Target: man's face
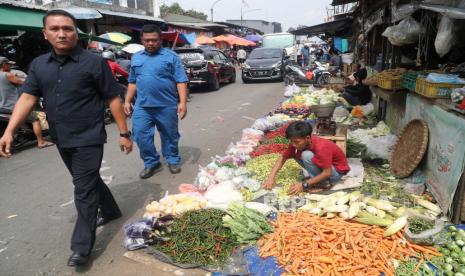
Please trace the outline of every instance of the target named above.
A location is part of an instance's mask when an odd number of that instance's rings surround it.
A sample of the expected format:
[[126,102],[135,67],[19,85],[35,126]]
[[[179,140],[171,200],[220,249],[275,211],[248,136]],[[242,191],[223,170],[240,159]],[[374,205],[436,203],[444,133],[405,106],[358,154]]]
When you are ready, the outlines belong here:
[[78,38],[77,31],[72,19],[68,17],[59,15],[52,16],[48,16],[45,23],[46,23],[43,32],[45,39],[49,41],[52,46],[57,54],[63,53],[67,53],[74,49],[78,42]]
[[150,53],[154,53],[160,49],[161,45],[161,39],[158,33],[143,33],[141,39],[146,51]]
[[302,150],[306,149],[310,145],[309,138],[309,137],[300,138],[302,137],[295,137],[290,139],[291,144],[298,150]]
[[11,65],[7,63],[3,63],[1,67],[3,72],[9,72],[11,69]]

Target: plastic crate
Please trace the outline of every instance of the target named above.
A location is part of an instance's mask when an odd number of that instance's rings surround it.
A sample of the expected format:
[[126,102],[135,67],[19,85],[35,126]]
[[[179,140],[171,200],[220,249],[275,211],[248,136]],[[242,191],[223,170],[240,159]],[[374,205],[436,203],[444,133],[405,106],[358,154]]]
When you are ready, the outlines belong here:
[[464,84],[439,83],[433,83],[426,80],[426,78],[422,77],[418,77],[416,83],[416,85],[415,92],[429,98],[449,98],[451,93],[454,88],[460,88],[464,86]]
[[420,71],[410,71],[408,72],[403,73],[402,80],[402,86],[407,89],[411,91],[415,91],[416,89],[417,76],[424,74],[424,72]]
[[377,86],[384,89],[389,90],[401,89],[402,87],[402,78],[401,76],[393,78],[389,78],[382,76],[376,76]]

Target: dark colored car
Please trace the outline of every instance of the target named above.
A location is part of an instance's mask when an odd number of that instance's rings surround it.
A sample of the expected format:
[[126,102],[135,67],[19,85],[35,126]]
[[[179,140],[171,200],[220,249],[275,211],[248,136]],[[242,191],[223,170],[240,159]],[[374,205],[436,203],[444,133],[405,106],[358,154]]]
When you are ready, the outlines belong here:
[[213,90],[218,90],[221,83],[234,83],[236,79],[236,72],[234,64],[231,59],[226,56],[223,52],[216,48],[209,46],[211,47],[189,48],[178,48],[174,51],[179,55],[183,62],[185,67],[186,73],[189,79],[189,86],[206,85]]
[[244,83],[249,82],[253,80],[282,80],[284,75],[284,65],[285,53],[282,49],[278,48],[255,48],[249,55],[244,64],[242,71],[242,79]]

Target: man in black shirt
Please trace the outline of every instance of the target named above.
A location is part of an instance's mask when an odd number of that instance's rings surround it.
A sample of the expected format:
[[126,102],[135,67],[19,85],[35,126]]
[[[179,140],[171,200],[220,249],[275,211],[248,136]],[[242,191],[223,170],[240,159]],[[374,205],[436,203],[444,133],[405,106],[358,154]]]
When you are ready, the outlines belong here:
[[367,85],[363,84],[363,80],[365,80],[367,76],[367,72],[365,68],[362,68],[357,71],[354,74],[355,81],[354,85],[346,86],[344,92],[341,96],[352,106],[361,105],[365,105],[371,102],[372,97],[372,93],[370,89]]
[[[28,76],[21,89],[22,94],[15,106],[10,122],[0,141],[0,156],[11,157],[10,150],[15,129],[23,123],[39,97],[43,97],[49,122],[50,134],[57,146],[60,154],[73,179],[74,189],[74,200],[78,215],[71,241],[71,248],[73,252],[68,261],[69,266],[84,265],[88,261],[95,239],[97,225],[121,217],[121,212],[110,191],[101,178],[99,173],[103,155],[103,145],[106,141],[106,134],[104,126],[104,105],[107,101],[120,131],[120,147],[127,155],[132,149],[132,143],[126,123],[126,119],[119,96],[121,88],[115,80],[105,60],[80,48],[78,44],[76,21],[73,16],[63,10],[51,10],[43,18],[45,39],[52,45],[53,50],[49,53],[38,57],[31,63]],[[101,213],[101,220],[97,219],[98,208]]]

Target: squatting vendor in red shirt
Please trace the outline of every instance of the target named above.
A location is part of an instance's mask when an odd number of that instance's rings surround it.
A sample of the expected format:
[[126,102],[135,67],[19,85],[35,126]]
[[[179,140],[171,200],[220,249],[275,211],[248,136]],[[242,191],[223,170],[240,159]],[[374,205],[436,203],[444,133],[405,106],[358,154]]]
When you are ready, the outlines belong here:
[[343,151],[332,141],[322,138],[312,134],[312,126],[304,121],[297,121],[290,124],[286,130],[286,137],[292,142],[282,154],[275,164],[268,178],[263,184],[263,188],[268,189],[272,189],[275,185],[275,177],[288,158],[293,158],[303,167],[304,181],[300,183],[295,183],[289,190],[289,195],[295,195],[308,190],[316,188],[328,189],[344,175],[348,173],[350,169]]

